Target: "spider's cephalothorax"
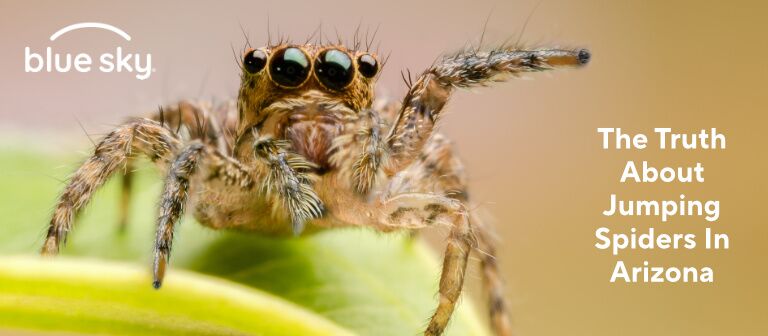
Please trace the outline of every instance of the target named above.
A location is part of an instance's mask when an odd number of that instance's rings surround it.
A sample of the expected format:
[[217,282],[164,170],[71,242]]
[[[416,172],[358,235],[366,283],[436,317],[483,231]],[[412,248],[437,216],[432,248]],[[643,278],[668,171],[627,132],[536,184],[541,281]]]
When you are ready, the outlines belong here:
[[[92,156],[73,174],[56,205],[42,253],[56,254],[72,227],[75,214],[86,205],[95,190],[124,167],[124,197],[129,195],[131,161],[142,153],[167,173],[157,221],[153,286],[160,288],[170,254],[174,229],[184,209],[189,207],[200,224],[217,229],[236,229],[274,235],[300,234],[327,228],[357,226],[383,231],[414,230],[434,226],[450,227],[439,288],[439,302],[424,335],[442,335],[461,293],[469,253],[475,248],[481,251],[483,277],[489,299],[489,311],[493,328],[499,336],[511,334],[495,256],[495,246],[490,229],[469,211],[465,173],[448,140],[434,131],[453,89],[480,86],[524,73],[585,65],[591,56],[587,50],[498,48],[486,51],[469,50],[441,58],[414,81],[408,81],[408,92],[400,103],[378,103],[374,101],[374,82],[382,67],[375,54],[334,45],[279,45],[245,51],[241,63],[241,85],[237,101],[214,106],[201,102],[184,102],[164,108],[147,118],[133,120],[110,132],[96,147]],[[123,197],[121,218],[125,222],[127,198]]]

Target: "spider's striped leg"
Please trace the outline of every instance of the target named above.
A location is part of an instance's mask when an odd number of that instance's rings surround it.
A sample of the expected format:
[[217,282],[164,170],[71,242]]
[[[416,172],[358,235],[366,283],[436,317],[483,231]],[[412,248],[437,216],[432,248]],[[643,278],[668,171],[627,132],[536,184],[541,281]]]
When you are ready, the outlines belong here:
[[242,167],[237,161],[198,141],[194,141],[181,150],[172,163],[166,177],[160,203],[154,251],[153,270],[153,287],[157,288],[161,286],[169,258],[176,226],[184,212],[194,175],[199,172],[206,175],[200,180],[194,181],[209,181],[215,179],[223,181],[227,187],[235,187],[246,191],[254,186],[253,177],[250,171]]
[[387,148],[390,156],[384,171],[389,176],[396,174],[410,165],[423,151],[423,147],[433,132],[435,125],[441,116],[445,106],[455,88],[466,88],[482,86],[527,72],[533,72],[566,67],[581,66],[588,62],[590,55],[587,50],[564,50],[558,49],[536,50],[519,50],[498,49],[490,51],[467,51],[451,56],[445,57],[421,74],[416,81],[412,83],[404,99],[398,116],[386,139]]
[[[413,191],[443,195],[447,197],[466,204],[470,204],[466,173],[463,164],[455,153],[449,140],[439,133],[432,136],[428,141],[422,154],[408,169],[394,177],[390,186],[389,193],[401,193]],[[487,295],[491,325],[496,335],[503,336],[511,335],[511,327],[504,295],[503,283],[496,260],[496,251],[493,231],[492,227],[483,224],[477,216],[471,215],[472,228],[478,239],[479,245],[477,250],[481,263],[483,282]]]
[[166,127],[174,131],[182,130],[188,138],[188,140],[199,140],[205,144],[216,148],[223,153],[228,153],[230,140],[233,130],[229,130],[227,125],[222,124],[218,117],[227,118],[226,109],[230,108],[229,104],[225,103],[213,108],[208,102],[201,102],[183,101],[177,104],[166,106],[151,114],[150,118],[161,123]]
[[[164,107],[153,113],[148,117],[175,133],[179,137],[188,140],[196,139],[214,147],[223,153],[228,153],[230,146],[229,144],[232,132],[228,132],[226,124],[221,126],[215,115],[225,116],[228,104],[223,104],[218,107],[217,113],[212,112],[209,106],[205,103],[185,102]],[[122,177],[122,189],[119,207],[119,226],[121,231],[125,230],[127,226],[132,188],[133,172],[134,166],[130,157],[126,164],[125,172]],[[184,133],[183,137],[177,133]]]
[[373,205],[372,209],[367,212],[380,214],[373,226],[383,231],[420,229],[429,226],[440,226],[444,225],[450,227],[450,231],[444,253],[443,265],[439,285],[439,303],[424,334],[430,336],[441,335],[446,327],[454,311],[461,294],[464,281],[469,254],[477,245],[473,227],[464,204],[457,200],[433,194],[419,193],[406,193],[393,196],[386,200]]
[[466,270],[469,253],[477,245],[474,235],[465,207],[462,206],[460,209],[447,212],[453,214],[453,223],[444,253],[443,267],[439,284],[439,299],[438,306],[430,320],[429,324],[425,332],[425,336],[434,336],[441,335],[446,327],[453,313],[462,291]]
[[[414,83],[410,84],[399,113],[385,141],[388,157],[383,169],[385,174],[397,180],[400,174],[412,169],[412,164],[430,155],[426,148],[444,108],[454,88],[465,88],[485,85],[503,78],[518,75],[522,73],[546,70],[561,67],[581,66],[589,62],[590,54],[585,50],[515,50],[499,49],[488,52],[471,51],[444,58],[424,72]],[[461,289],[468,250],[470,246],[468,237],[473,237],[469,219],[456,219],[445,254],[443,273],[440,284],[440,303],[424,335],[441,335],[453,311],[455,301]],[[485,280],[491,294],[491,316],[497,333],[504,335],[509,333],[509,325],[500,291],[501,286],[495,261],[490,254],[483,264]],[[491,239],[482,239],[487,250],[492,250]],[[432,172],[426,175],[436,175]]]
[[183,209],[187,202],[191,178],[198,167],[198,163],[205,148],[203,144],[195,142],[183,149],[171,165],[166,178],[161,200],[159,213],[154,251],[153,276],[153,287],[157,289],[161,286],[165,273],[167,262],[169,258],[176,224],[183,213]]
[[512,330],[511,323],[509,319],[509,310],[504,295],[504,285],[497,262],[497,255],[495,239],[492,228],[487,226],[475,216],[470,219],[474,222],[479,244],[479,250],[481,262],[483,284],[486,294],[491,326],[497,336],[507,336],[512,335]]
[[94,154],[84,162],[72,176],[60,196],[52,217],[46,239],[42,250],[43,254],[57,254],[61,245],[65,242],[67,234],[71,231],[76,213],[86,205],[96,190],[117,170],[124,165],[127,159],[134,154],[145,154],[150,160],[166,165],[178,147],[180,143],[173,133],[156,122],[145,119],[139,119],[119,127],[111,132],[95,147]]
[[[397,176],[380,197],[368,202],[338,206],[334,204],[331,215],[337,226],[341,223],[350,226],[367,226],[385,232],[422,229],[427,227],[444,226],[451,228],[444,254],[443,267],[439,284],[439,303],[424,335],[441,335],[452,315],[461,293],[464,281],[468,257],[473,248],[478,247],[473,225],[470,221],[466,206],[459,198],[467,194],[461,192],[453,193],[451,198],[441,188],[452,189],[453,183],[442,183],[435,181],[436,171],[421,170],[434,174],[423,180],[420,169],[415,168]],[[429,167],[437,157],[425,156],[424,164]],[[439,154],[444,152],[441,148],[434,152],[443,159],[454,162],[451,158]],[[438,186],[434,189],[427,189],[434,181]]]

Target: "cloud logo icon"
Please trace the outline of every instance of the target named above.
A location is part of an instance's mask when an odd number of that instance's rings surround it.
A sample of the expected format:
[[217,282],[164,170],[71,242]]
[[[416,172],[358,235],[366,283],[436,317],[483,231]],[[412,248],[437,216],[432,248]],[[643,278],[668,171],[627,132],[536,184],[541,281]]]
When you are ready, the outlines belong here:
[[62,35],[74,30],[90,28],[101,29],[105,30],[110,31],[122,37],[127,41],[131,41],[131,36],[124,31],[112,25],[96,22],[81,22],[83,23],[78,23],[67,26],[59,30],[50,36],[50,41],[54,41]]

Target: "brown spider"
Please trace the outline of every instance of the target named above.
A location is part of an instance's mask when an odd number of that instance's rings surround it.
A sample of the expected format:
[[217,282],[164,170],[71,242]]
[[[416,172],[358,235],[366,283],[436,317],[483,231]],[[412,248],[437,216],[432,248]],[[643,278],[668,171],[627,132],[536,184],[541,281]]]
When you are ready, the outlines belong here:
[[[291,45],[282,43],[245,52],[241,64],[242,72],[238,100],[212,109],[209,104],[185,102],[162,109],[150,118],[133,120],[112,131],[95,147],[94,154],[72,175],[56,206],[41,253],[56,254],[72,227],[75,214],[85,206],[97,188],[119,169],[126,168],[124,186],[130,186],[130,165],[136,154],[144,154],[167,173],[158,216],[153,268],[155,289],[161,286],[171,249],[174,227],[188,204],[198,222],[214,229],[234,229],[272,235],[292,235],[339,227],[368,227],[381,231],[411,230],[440,225],[450,226],[439,289],[439,302],[424,335],[441,335],[452,314],[462,288],[469,253],[474,249],[481,249],[483,276],[489,295],[489,311],[494,331],[499,335],[511,334],[490,230],[467,212],[466,176],[447,139],[434,131],[453,89],[480,86],[525,73],[587,64],[591,54],[585,50],[499,48],[487,51],[467,50],[440,59],[414,81],[400,104],[374,104],[374,84],[382,66],[374,54],[337,45]],[[223,124],[214,120],[216,110],[227,115]]]

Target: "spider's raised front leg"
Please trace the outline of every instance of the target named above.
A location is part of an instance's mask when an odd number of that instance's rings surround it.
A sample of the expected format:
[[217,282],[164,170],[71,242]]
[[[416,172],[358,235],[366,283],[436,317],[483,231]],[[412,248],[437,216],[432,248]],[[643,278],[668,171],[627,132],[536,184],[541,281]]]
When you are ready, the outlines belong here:
[[556,49],[534,50],[516,50],[499,49],[490,51],[468,51],[444,58],[421,74],[417,80],[411,85],[404,99],[398,116],[386,139],[386,145],[389,159],[383,170],[390,177],[409,166],[423,151],[424,146],[432,133],[454,88],[465,88],[482,86],[527,72],[534,72],[559,68],[585,65],[590,60],[590,53],[585,50],[564,50]]
[[122,167],[128,158],[135,153],[144,155],[154,162],[162,164],[167,164],[181,143],[173,133],[156,122],[145,119],[140,119],[126,124],[112,131],[95,147],[94,154],[83,163],[71,177],[60,197],[53,214],[42,253],[52,255],[58,253],[61,244],[65,242],[67,234],[71,231],[76,213],[85,206],[95,192],[118,168]]
[[271,137],[261,136],[254,127],[251,132],[240,138],[239,142],[252,140],[252,146],[253,160],[247,163],[253,168],[256,175],[262,180],[261,189],[265,196],[273,206],[273,212],[282,207],[287,213],[292,225],[291,229],[294,235],[299,235],[303,230],[306,222],[312,219],[320,218],[325,210],[324,204],[313,188],[313,183],[316,177],[312,172],[316,166],[300,155],[290,150],[290,142],[285,140],[278,140]]

